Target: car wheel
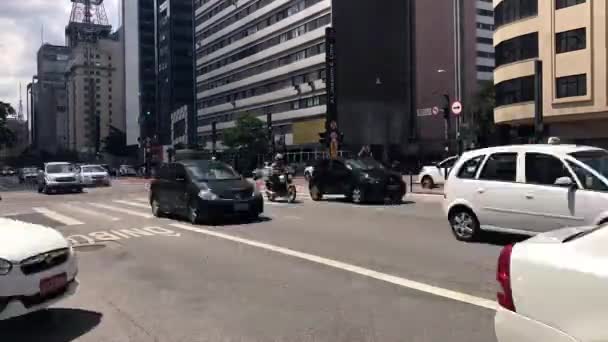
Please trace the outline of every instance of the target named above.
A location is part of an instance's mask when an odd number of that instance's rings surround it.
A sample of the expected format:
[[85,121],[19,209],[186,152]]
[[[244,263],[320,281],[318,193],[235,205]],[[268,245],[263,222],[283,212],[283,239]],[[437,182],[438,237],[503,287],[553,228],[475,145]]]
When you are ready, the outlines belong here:
[[314,201],[318,201],[322,200],[323,196],[323,194],[319,187],[316,185],[312,185],[310,188],[310,195],[312,200]]
[[195,203],[191,201],[188,206],[188,220],[189,220],[191,224],[196,225],[200,223],[200,217],[199,210]]
[[151,208],[152,212],[155,217],[160,218],[164,217],[165,215],[162,211],[160,207],[160,205],[158,201],[154,196],[151,201]]
[[350,196],[351,201],[356,204],[360,204],[364,202],[364,195],[363,191],[360,187],[356,186],[357,187],[354,187]]
[[435,185],[433,179],[429,176],[424,176],[421,182],[422,187],[426,189],[430,189],[434,188]]
[[469,241],[467,242],[478,240],[480,233],[479,221],[473,212],[469,209],[464,207],[452,210],[449,215],[449,220],[452,231],[457,240],[464,241]]
[[293,203],[297,200],[296,199],[297,194],[295,186],[290,186],[288,190],[288,198],[287,196],[288,203]]

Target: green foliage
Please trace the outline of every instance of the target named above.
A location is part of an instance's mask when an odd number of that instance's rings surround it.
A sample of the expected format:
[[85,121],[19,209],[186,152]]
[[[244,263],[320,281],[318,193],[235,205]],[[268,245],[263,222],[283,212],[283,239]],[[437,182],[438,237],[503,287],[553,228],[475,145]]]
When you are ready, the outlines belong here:
[[223,144],[232,150],[246,150],[248,153],[257,154],[265,153],[268,147],[267,131],[266,130],[265,123],[259,119],[251,115],[246,115],[237,119],[235,127],[224,130],[223,135]]
[[481,147],[492,145],[496,131],[496,126],[494,122],[495,94],[495,88],[492,81],[487,81],[480,84],[478,91],[473,99],[471,127],[472,136],[477,139],[477,145]]
[[10,104],[0,101],[0,148],[7,147],[12,147],[16,139],[15,135],[7,126],[7,119],[9,115],[14,115],[15,111]]
[[111,154],[115,156],[124,156],[128,155],[128,152],[126,144],[126,134],[120,130],[110,125],[110,131],[107,137],[103,139],[104,151]]

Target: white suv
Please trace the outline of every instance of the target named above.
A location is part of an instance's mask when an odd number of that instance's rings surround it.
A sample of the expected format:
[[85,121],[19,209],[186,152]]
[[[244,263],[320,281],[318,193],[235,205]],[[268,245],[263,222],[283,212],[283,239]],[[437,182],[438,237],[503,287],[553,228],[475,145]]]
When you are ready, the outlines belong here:
[[594,147],[570,145],[519,145],[488,148],[468,152],[462,155],[449,175],[445,188],[444,210],[448,218],[455,237],[460,240],[469,241],[477,239],[482,231],[494,231],[526,234],[530,235],[569,226],[593,225],[608,222],[608,151]]

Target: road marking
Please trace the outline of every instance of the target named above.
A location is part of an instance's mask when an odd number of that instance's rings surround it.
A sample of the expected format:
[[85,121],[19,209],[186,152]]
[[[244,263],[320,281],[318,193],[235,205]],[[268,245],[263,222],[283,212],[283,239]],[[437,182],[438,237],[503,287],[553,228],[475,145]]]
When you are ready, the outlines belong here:
[[56,212],[42,207],[36,207],[31,209],[36,212],[39,213],[53,220],[61,223],[68,226],[75,225],[80,225],[84,224],[83,222]]
[[99,242],[112,241],[116,241],[125,239],[138,238],[153,236],[180,237],[182,234],[169,229],[161,227],[145,227],[143,228],[138,228],[126,229],[103,231],[99,231],[86,234],[79,234],[68,236],[67,239],[73,247],[76,247],[84,245],[94,245]]
[[175,223],[170,225],[173,227],[194,232],[227,240],[301,259],[357,274],[418,291],[489,309],[495,310],[499,307],[494,301],[451,290],[438,287],[369,269],[335,260],[282,247],[230,235],[184,224]]
[[97,203],[94,203],[90,202],[89,205],[96,207],[113,211],[141,217],[146,218],[153,218],[153,215],[144,213],[137,211],[132,210],[113,206]]
[[122,200],[114,200],[113,202],[121,204],[123,204],[140,208],[149,209],[150,209],[150,205],[146,205],[139,203]]
[[87,209],[73,205],[69,204],[62,204],[63,206],[68,208],[71,210],[85,214],[91,216],[99,217],[106,220],[113,221],[119,221],[120,219],[103,213]]
[[149,203],[150,201],[148,197],[139,197],[137,198],[133,198],[133,200],[141,202]]

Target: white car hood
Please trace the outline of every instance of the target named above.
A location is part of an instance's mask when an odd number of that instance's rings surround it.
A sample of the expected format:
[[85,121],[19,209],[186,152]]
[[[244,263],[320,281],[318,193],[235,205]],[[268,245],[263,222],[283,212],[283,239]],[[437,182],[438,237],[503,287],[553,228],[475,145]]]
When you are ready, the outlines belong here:
[[62,248],[67,248],[69,245],[68,241],[57,231],[51,228],[47,227],[4,218],[0,218],[0,258],[13,262],[18,262],[32,256],[42,253]]
[[59,178],[63,178],[70,177],[74,178],[75,177],[75,173],[54,173],[50,174],[47,174],[47,177],[54,179]]
[[567,238],[581,232],[592,229],[597,228],[594,226],[585,226],[581,227],[572,227],[555,230],[539,234],[528,239],[522,243],[534,243],[538,244],[553,243],[560,243]]

